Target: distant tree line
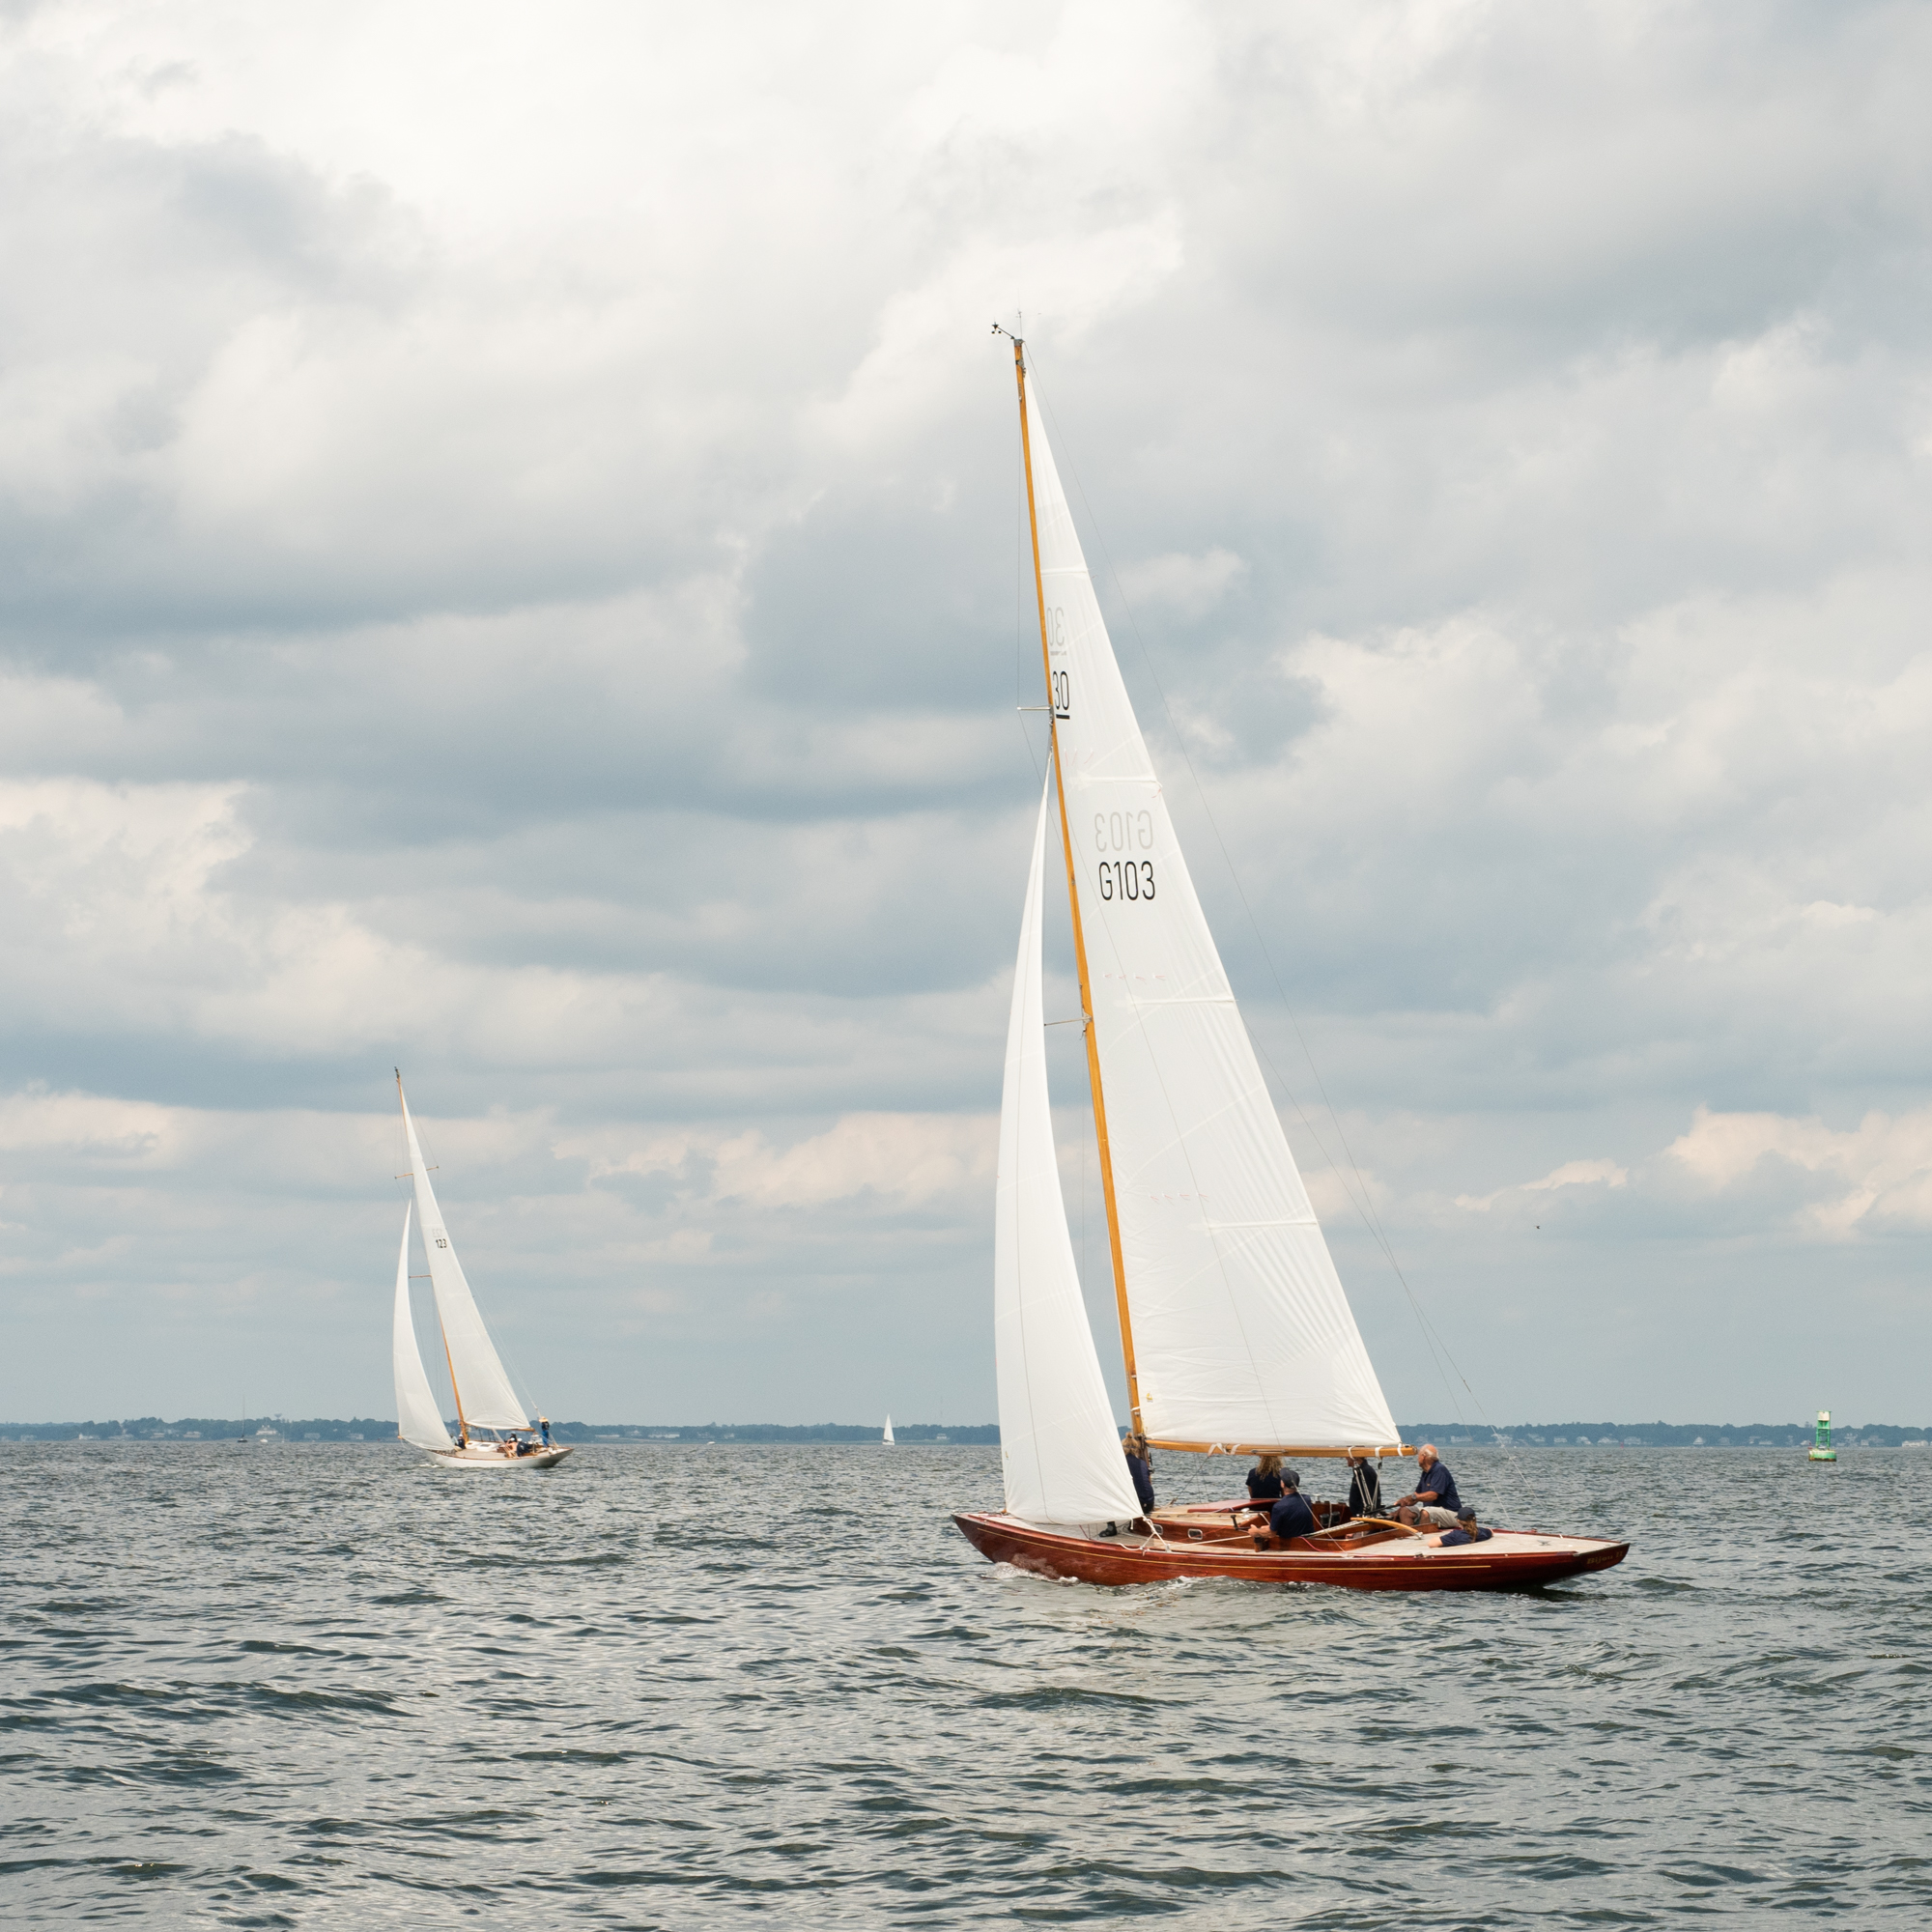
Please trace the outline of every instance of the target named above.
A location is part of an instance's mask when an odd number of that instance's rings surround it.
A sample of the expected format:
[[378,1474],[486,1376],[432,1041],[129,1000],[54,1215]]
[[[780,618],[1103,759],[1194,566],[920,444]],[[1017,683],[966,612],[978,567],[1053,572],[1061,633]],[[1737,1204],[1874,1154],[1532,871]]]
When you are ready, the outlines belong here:
[[[0,1422],[0,1437],[17,1440],[326,1441],[394,1442],[398,1431],[394,1420],[380,1418],[315,1418],[293,1420],[279,1415],[240,1418],[190,1417],[169,1422],[157,1416],[33,1424]],[[793,1426],[754,1423],[685,1425],[552,1421],[552,1435],[560,1442],[718,1443],[853,1443],[880,1441],[878,1425],[823,1424]],[[895,1435],[900,1444],[994,1444],[1000,1439],[997,1425],[895,1424]],[[453,1436],[458,1426],[452,1417],[447,1424]]]
[[[1492,1427],[1463,1422],[1438,1421],[1402,1425],[1402,1437],[1407,1443],[1433,1442],[1445,1452],[1452,1446],[1494,1445],[1499,1436],[1515,1447],[1636,1446],[1649,1447],[1801,1447],[1813,1441],[1813,1421],[1795,1423],[1695,1423],[1560,1422]],[[1840,1446],[1896,1447],[1932,1438],[1932,1425],[1833,1425],[1833,1441]]]
[[[1690,1424],[1603,1422],[1559,1422],[1501,1427],[1438,1421],[1401,1425],[1402,1439],[1410,1444],[1433,1440],[1443,1451],[1506,1443],[1515,1447],[1800,1447],[1812,1441],[1812,1423]],[[397,1425],[386,1418],[163,1418],[148,1417],[29,1424],[0,1422],[0,1440],[99,1440],[394,1442]],[[577,1444],[859,1443],[879,1441],[881,1430],[873,1424],[780,1425],[765,1423],[646,1424],[569,1421],[551,1423],[554,1439]],[[900,1445],[992,1445],[1000,1441],[997,1424],[895,1423],[894,1432]],[[1840,1447],[1896,1447],[1932,1440],[1932,1425],[1834,1425],[1833,1440]]]

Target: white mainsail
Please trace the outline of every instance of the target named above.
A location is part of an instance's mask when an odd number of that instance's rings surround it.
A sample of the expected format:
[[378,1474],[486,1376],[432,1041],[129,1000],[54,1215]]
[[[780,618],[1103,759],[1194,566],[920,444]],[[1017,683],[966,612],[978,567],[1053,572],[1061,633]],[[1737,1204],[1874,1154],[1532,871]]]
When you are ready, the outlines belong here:
[[1194,889],[1114,655],[1031,388],[1026,398],[1051,695],[1084,931],[1144,1428],[1151,1437],[1201,1444],[1394,1445],[1399,1435],[1272,1104]]
[[895,1446],[895,1438],[891,1417],[888,1412],[885,1421],[881,1446]]
[[399,1435],[405,1441],[429,1450],[446,1450],[453,1447],[428,1380],[417,1344],[410,1305],[409,1254],[412,1208],[407,1204],[397,1270],[393,1325],[393,1366]]
[[427,1174],[416,1134],[404,1098],[402,1105],[418,1215],[461,1417],[467,1426],[504,1431],[527,1428],[527,1419],[492,1343],[445,1229]]
[[1068,1235],[1052,1130],[1043,1037],[1041,916],[1047,798],[1043,798],[1036,834],[1018,952],[1006,1059],[996,1196],[995,1338],[1000,1428],[1007,1512],[1034,1522],[1071,1524],[1132,1520],[1140,1514],[1100,1372]]

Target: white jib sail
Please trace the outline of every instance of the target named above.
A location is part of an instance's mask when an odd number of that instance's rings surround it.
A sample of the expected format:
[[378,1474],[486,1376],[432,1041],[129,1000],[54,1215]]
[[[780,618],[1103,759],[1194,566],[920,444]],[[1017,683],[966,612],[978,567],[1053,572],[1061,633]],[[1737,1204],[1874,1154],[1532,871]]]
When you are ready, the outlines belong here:
[[525,1429],[528,1422],[489,1336],[440,1216],[412,1122],[404,1100],[403,1110],[418,1216],[461,1414],[468,1427],[499,1430]]
[[1096,1356],[1067,1229],[1052,1130],[1043,1038],[1040,923],[1047,799],[1043,798],[1034,844],[1017,960],[1005,1068],[996,1200],[995,1342],[1003,1470],[1007,1512],[1036,1522],[1076,1524],[1132,1520],[1140,1514]]
[[452,1445],[427,1378],[415,1337],[410,1303],[409,1256],[412,1208],[407,1205],[397,1272],[393,1323],[393,1366],[399,1435],[407,1441],[426,1449],[449,1449]]
[[1114,655],[1031,388],[1028,409],[1052,697],[1075,860],[1145,1431],[1175,1440],[1338,1446],[1394,1444],[1397,1431],[1271,1101],[1193,886]]

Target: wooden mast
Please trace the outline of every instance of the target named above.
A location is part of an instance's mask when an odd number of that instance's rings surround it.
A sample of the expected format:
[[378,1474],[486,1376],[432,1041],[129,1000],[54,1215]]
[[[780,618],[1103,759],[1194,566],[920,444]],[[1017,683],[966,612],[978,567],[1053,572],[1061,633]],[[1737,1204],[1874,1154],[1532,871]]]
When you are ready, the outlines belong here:
[[[438,1304],[439,1333],[444,1345],[446,1362],[459,1419],[459,1446],[467,1447],[469,1443],[467,1425],[451,1353],[442,1322],[440,1300]],[[409,1118],[398,1067],[395,1072],[398,1087],[399,1100],[406,1130],[406,1145],[409,1137]],[[420,1231],[424,1242],[427,1261],[427,1229]]]
[[1048,704],[1047,709],[1085,1041],[1121,1338],[1133,1435],[1143,1435],[1142,1412],[1102,1081],[1075,867],[1067,814],[1065,770],[1059,750],[1056,708],[1031,455],[1023,340],[1009,335],[1013,347],[1032,553]]

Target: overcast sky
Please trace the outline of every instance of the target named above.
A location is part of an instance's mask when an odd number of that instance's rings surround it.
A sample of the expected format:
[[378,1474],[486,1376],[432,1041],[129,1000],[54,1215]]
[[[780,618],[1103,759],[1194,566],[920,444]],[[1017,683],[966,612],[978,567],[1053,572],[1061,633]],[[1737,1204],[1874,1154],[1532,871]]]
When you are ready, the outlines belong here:
[[[153,1413],[391,1413],[387,1306],[404,1190],[391,1065],[403,1066],[457,1244],[513,1369],[551,1414],[638,1420],[990,1419],[992,1159],[1004,1026],[1037,770],[1010,359],[988,327],[1022,315],[1118,649],[1287,1124],[1398,1416],[1925,1419],[1932,1219],[1932,14],[1920,6],[1171,5],[203,4],[9,3],[0,27],[0,1420]],[[1078,1063],[1055,1056],[1075,1247],[1105,1265]],[[1374,1195],[1407,1291],[1354,1213],[1335,1164]],[[1089,1271],[1103,1360],[1117,1355],[1104,1282]],[[1436,1361],[1418,1305],[1470,1387]]]

